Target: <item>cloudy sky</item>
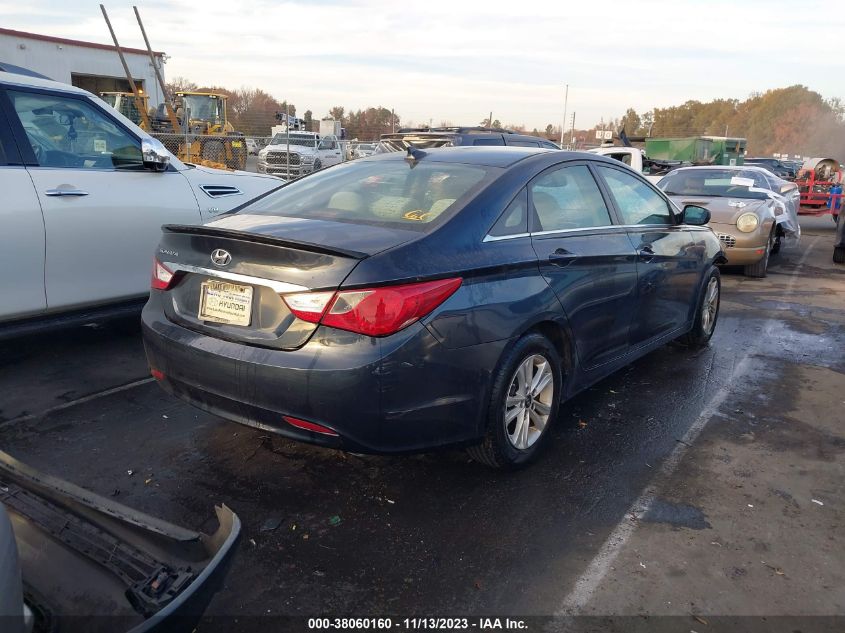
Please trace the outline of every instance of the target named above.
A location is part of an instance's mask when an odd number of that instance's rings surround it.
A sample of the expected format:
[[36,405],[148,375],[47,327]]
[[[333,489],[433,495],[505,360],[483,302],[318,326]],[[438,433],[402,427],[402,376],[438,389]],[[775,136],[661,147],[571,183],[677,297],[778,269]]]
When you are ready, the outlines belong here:
[[[167,77],[184,76],[200,84],[259,87],[321,117],[333,104],[355,109],[376,105],[394,108],[404,121],[464,124],[478,124],[490,112],[504,123],[542,128],[563,119],[564,84],[569,84],[569,112],[575,111],[577,127],[588,127],[604,118],[618,117],[631,105],[639,111],[681,103],[687,99],[744,98],[753,92],[801,83],[827,97],[845,97],[845,12],[833,2],[780,0],[606,0],[602,2],[433,0],[406,3],[398,0],[315,0],[286,2],[259,0],[106,0],[105,4],[122,45],[144,46],[130,6],[138,4],[154,49],[165,51],[170,57],[165,68]],[[8,28],[106,43],[111,42],[97,2],[74,0],[0,0],[0,25]]]

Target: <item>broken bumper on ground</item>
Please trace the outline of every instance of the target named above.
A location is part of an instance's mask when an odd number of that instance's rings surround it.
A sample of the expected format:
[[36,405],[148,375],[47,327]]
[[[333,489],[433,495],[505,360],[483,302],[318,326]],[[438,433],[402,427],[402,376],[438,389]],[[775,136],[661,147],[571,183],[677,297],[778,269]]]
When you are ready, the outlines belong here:
[[[226,506],[215,507],[219,526],[212,535],[190,531],[136,511],[54,477],[38,472],[0,451],[0,502],[6,509],[14,534],[19,561],[11,557],[0,560],[0,577],[22,574],[25,602],[36,618],[36,630],[47,623],[62,630],[155,632],[192,630],[224,577],[240,532],[240,519]],[[0,614],[4,632],[28,631],[23,605]],[[20,572],[8,568],[20,562]]]

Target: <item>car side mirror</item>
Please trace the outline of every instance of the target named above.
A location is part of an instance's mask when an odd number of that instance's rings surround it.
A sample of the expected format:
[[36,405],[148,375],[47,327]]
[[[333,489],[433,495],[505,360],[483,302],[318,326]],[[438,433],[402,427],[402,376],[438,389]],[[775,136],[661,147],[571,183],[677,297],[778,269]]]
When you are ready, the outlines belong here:
[[142,160],[145,168],[153,171],[162,172],[166,170],[170,161],[170,154],[160,140],[155,138],[144,138],[141,143],[142,155]]
[[682,221],[685,224],[697,226],[703,226],[710,222],[711,216],[710,211],[702,207],[694,205],[686,205],[683,210]]

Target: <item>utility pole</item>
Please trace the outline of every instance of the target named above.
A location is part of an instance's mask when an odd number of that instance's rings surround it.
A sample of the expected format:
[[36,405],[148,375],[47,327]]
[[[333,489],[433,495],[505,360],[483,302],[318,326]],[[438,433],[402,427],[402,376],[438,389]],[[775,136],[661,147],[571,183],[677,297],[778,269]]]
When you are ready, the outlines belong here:
[[561,129],[560,146],[563,147],[564,133],[567,121],[568,94],[568,84],[566,84],[565,97],[563,119]]
[[488,125],[487,127],[492,129],[493,126],[492,111],[490,111],[488,121]]
[[395,115],[393,107],[391,110],[391,133],[395,133]]
[[287,180],[291,181],[290,166],[290,106],[287,102],[285,103],[286,109],[286,117],[285,121],[286,133],[286,172]]
[[575,144],[574,141],[574,129],[575,115],[575,111],[572,112],[571,118],[570,141],[570,146],[572,146],[571,149],[574,149]]

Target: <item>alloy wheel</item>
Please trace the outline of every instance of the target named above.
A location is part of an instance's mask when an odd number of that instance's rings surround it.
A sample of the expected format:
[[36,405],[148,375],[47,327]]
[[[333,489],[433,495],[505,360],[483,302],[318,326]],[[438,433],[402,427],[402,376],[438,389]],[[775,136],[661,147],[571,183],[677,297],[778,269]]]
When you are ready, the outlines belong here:
[[549,362],[543,355],[535,354],[525,359],[517,368],[510,384],[504,408],[504,422],[506,435],[515,449],[524,450],[532,446],[542,435],[548,422],[554,397],[554,376]]
[[711,277],[708,284],[705,292],[701,315],[701,321],[702,329],[705,335],[710,335],[714,327],[719,305],[719,285],[716,277]]

